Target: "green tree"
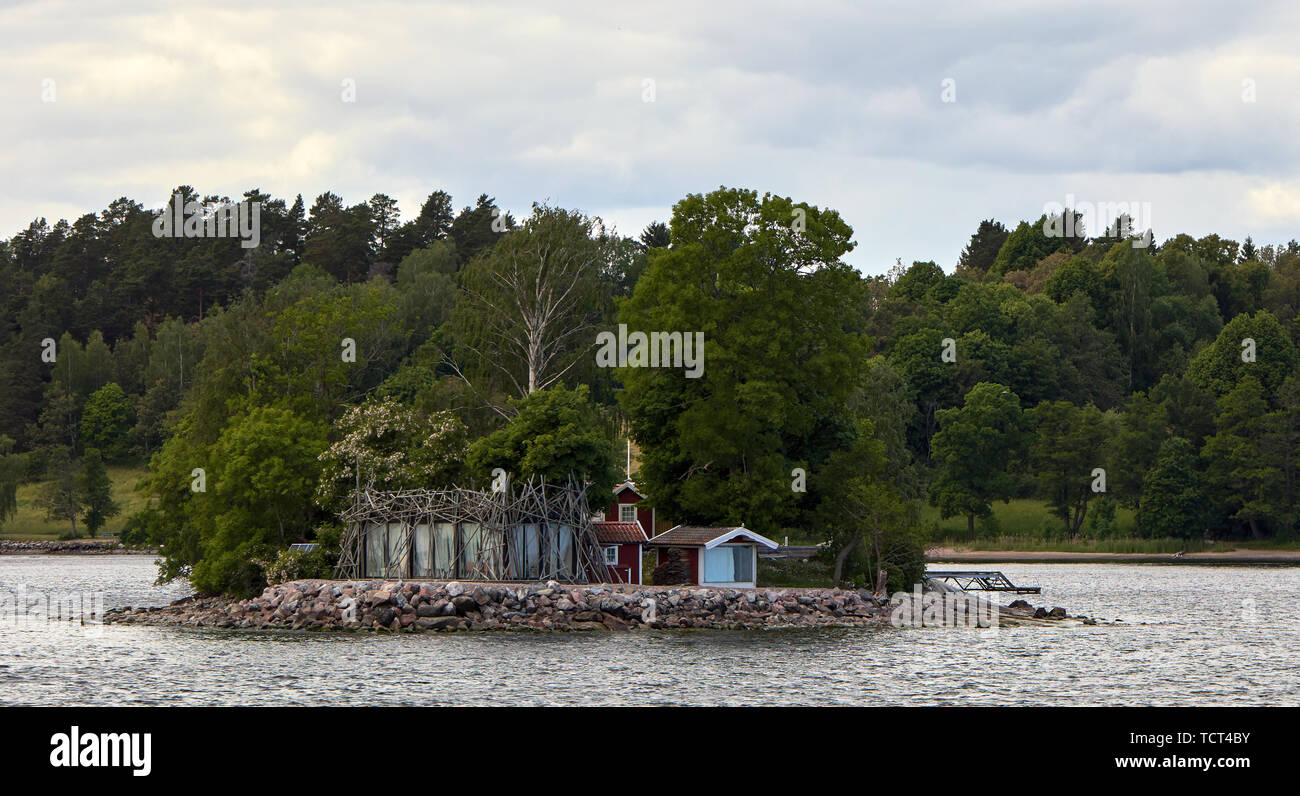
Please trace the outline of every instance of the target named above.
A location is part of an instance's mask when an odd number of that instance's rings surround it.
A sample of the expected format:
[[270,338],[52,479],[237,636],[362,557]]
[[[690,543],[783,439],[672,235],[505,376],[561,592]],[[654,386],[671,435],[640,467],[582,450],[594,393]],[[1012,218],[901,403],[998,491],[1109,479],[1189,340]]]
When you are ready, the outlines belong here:
[[982,220],[962,252],[956,270],[960,274],[974,280],[982,280],[989,271],[1009,234],[1005,226],[993,219]]
[[113,499],[111,493],[111,483],[99,451],[94,448],[87,448],[82,458],[82,466],[84,481],[83,489],[84,501],[82,519],[90,536],[94,538],[108,520],[120,513],[120,507]]
[[[1251,376],[1262,386],[1265,398],[1272,405],[1283,381],[1296,370],[1300,357],[1290,337],[1271,313],[1261,310],[1253,316],[1242,314],[1235,317],[1224,327],[1212,344],[1201,350],[1191,362],[1186,374],[1198,385],[1220,398],[1232,391],[1244,377]],[[1245,361],[1249,354],[1247,341],[1253,341],[1253,361]]]
[[[1112,442],[1111,460],[1113,465],[1108,481],[1119,503],[1135,510],[1140,520],[1141,498],[1145,476],[1154,467],[1162,445],[1168,434],[1169,421],[1167,408],[1141,392],[1133,394],[1123,415],[1120,427]],[[1143,535],[1139,525],[1138,534]]]
[[210,452],[209,494],[199,495],[201,523],[200,558],[193,562],[192,584],[202,593],[247,592],[252,585],[248,573],[250,562],[268,559],[275,550],[312,538],[316,516],[313,501],[321,468],[318,458],[325,447],[324,426],[285,409],[263,406],[232,419]]
[[1095,406],[1077,407],[1065,401],[1042,402],[1025,413],[1035,433],[1029,448],[1029,463],[1035,477],[1040,495],[1045,499],[1055,515],[1063,520],[1068,535],[1076,535],[1083,526],[1089,501],[1093,496],[1094,470],[1105,465],[1105,448],[1109,437],[1106,419]]
[[70,538],[78,538],[77,518],[84,508],[86,499],[84,469],[81,462],[68,447],[58,447],[50,457],[45,482],[41,485],[37,498],[37,505],[45,511],[47,519],[70,521]]
[[1281,507],[1278,503],[1284,483],[1283,471],[1267,454],[1268,408],[1261,385],[1252,375],[1245,375],[1231,391],[1219,399],[1219,413],[1216,419],[1216,433],[1207,440],[1201,454],[1205,462],[1205,470],[1214,494],[1229,516],[1248,526],[1254,539],[1263,538],[1265,524],[1280,513]]
[[989,517],[993,500],[1010,501],[1016,483],[1009,467],[1022,456],[1026,441],[1025,422],[1018,397],[1002,384],[980,382],[967,393],[963,406],[938,412],[939,429],[932,442],[932,458],[939,466],[939,474],[931,485],[930,498],[944,518],[962,515],[967,516],[969,533],[973,536],[975,517]]
[[1189,441],[1180,437],[1171,437],[1162,443],[1155,465],[1145,476],[1138,525],[1148,537],[1173,537],[1190,538],[1200,535],[1206,527],[1208,516],[1206,509],[1206,492],[1203,474],[1197,468],[1196,450]]
[[110,382],[90,395],[82,409],[81,422],[81,443],[89,448],[95,448],[111,461],[121,461],[130,451],[130,432],[133,424],[131,400],[117,383]]
[[689,195],[673,208],[671,249],[654,249],[631,298],[620,304],[618,320],[634,331],[703,334],[702,367],[692,376],[685,367],[626,367],[617,372],[625,387],[620,397],[641,454],[639,477],[664,513],[686,523],[732,523],[767,529],[800,525],[814,506],[791,488],[791,469],[804,466],[811,485],[832,452],[853,440],[845,405],[867,351],[854,312],[862,289],[856,272],[840,260],[852,247],[851,230],[836,212],[753,191],[723,188],[706,195]]
[[14,440],[8,436],[0,435],[0,528],[8,518],[17,514],[17,489],[22,480],[24,471],[24,462],[21,456],[13,453]]
[[581,385],[574,390],[556,387],[511,400],[516,413],[504,427],[472,443],[469,448],[468,463],[471,474],[486,481],[493,479],[493,469],[502,468],[512,481],[541,476],[552,482],[563,482],[572,476],[580,482],[591,483],[588,494],[593,509],[607,505],[609,491],[619,478],[612,434],[589,399],[589,387]]

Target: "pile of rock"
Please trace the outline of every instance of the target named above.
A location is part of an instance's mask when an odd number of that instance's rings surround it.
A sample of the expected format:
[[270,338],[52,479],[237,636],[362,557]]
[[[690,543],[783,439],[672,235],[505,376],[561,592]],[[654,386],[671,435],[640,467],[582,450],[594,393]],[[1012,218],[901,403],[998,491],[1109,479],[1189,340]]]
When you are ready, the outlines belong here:
[[114,540],[103,541],[99,540],[34,541],[0,540],[0,554],[76,553],[81,554],[136,552],[126,549],[121,543]]
[[1082,615],[1071,617],[1064,608],[1057,606],[1049,609],[1041,606],[1037,607],[1022,599],[1017,599],[1008,606],[1002,609],[1002,614],[1011,618],[1050,619],[1048,620],[1071,619],[1081,620],[1084,624],[1097,624],[1094,620]]
[[842,626],[887,625],[888,605],[864,591],[825,589],[716,589],[679,587],[593,586],[562,585],[553,581],[534,585],[471,583],[305,581],[290,582],[269,587],[258,597],[237,602],[220,598],[187,598],[162,608],[126,608],[109,611],[105,621],[156,625],[165,624],[227,628],[342,629],[416,631],[511,629],[560,630],[617,630],[639,628],[711,628],[734,629],[785,626],[837,625]]

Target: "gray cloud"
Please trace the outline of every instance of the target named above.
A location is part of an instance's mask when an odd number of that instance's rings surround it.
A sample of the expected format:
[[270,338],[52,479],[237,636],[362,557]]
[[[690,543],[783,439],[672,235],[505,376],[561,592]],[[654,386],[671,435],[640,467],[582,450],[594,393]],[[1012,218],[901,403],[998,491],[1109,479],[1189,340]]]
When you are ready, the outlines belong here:
[[[949,268],[981,217],[1015,223],[1072,194],[1083,201],[1150,201],[1157,234],[1217,232],[1264,242],[1293,238],[1300,219],[1300,144],[1291,133],[1299,120],[1300,56],[1293,54],[1300,13],[1288,3],[1075,3],[799,4],[742,2],[618,5],[292,3],[272,9],[248,2],[201,8],[160,3],[83,4],[42,2],[0,4],[0,127],[10,145],[0,150],[0,235],[14,234],[36,216],[75,218],[122,195],[157,203],[178,183],[231,196],[255,186],[282,197],[333,190],[352,203],[381,191],[398,197],[408,218],[433,188],[449,189],[460,207],[486,191],[517,214],[543,199],[603,216],[628,234],[668,213],[680,196],[728,184],[777,192],[839,210],[858,233],[851,263],[875,273],[901,259],[934,259]],[[941,102],[941,81],[956,80],[957,102]],[[343,80],[355,80],[357,102],[342,102]],[[41,101],[45,79],[55,80],[57,102]],[[642,102],[645,79],[654,80],[655,102]],[[1243,102],[1246,80],[1254,81],[1255,102]]]

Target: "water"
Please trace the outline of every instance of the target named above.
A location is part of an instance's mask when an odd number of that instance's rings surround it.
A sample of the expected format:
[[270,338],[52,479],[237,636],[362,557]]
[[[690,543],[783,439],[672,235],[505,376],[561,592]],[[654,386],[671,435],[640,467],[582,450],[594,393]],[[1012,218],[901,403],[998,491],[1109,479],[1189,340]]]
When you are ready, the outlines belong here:
[[[0,624],[0,704],[73,705],[571,705],[746,704],[849,705],[911,704],[1108,705],[1300,705],[1300,567],[1079,564],[996,564],[1016,583],[1042,584],[1045,592],[1031,603],[1064,606],[1072,613],[1123,620],[1123,625],[1067,628],[1002,628],[990,639],[972,631],[940,628],[534,634],[513,633],[388,635],[229,631],[117,625],[87,629],[71,623]],[[0,591],[104,589],[106,607],[163,604],[186,593],[184,586],[154,587],[152,558],[141,556],[0,556]]]

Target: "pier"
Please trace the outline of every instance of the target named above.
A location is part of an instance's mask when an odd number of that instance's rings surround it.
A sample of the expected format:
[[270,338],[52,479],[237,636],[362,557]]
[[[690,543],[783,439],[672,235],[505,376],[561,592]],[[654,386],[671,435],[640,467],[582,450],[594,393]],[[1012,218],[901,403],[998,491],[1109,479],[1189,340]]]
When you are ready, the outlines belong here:
[[1041,594],[1041,586],[1016,586],[1001,571],[927,571],[924,576],[929,581],[941,581],[955,586],[964,591],[978,590],[983,591],[1009,592],[1019,594]]

